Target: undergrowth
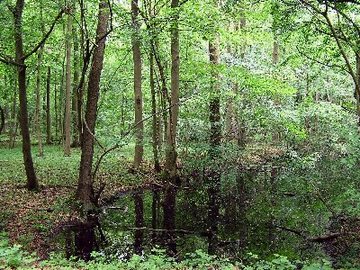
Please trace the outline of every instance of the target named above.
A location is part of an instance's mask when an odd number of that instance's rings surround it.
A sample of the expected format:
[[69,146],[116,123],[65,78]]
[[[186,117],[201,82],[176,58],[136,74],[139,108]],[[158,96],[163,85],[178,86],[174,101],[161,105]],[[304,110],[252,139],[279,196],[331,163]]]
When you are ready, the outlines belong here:
[[[186,255],[182,261],[177,261],[173,258],[167,256],[164,250],[153,250],[152,254],[140,256],[135,254],[130,260],[120,260],[117,258],[107,258],[102,254],[95,251],[92,255],[92,261],[86,262],[72,258],[68,260],[59,254],[52,254],[48,260],[41,261],[34,255],[23,250],[20,245],[10,245],[6,233],[0,233],[0,269],[53,269],[74,270],[79,269],[94,270],[98,269],[111,270],[123,269],[132,270],[176,270],[199,269],[248,270],[295,270],[299,269],[308,270],[332,270],[331,264],[327,261],[314,262],[310,263],[297,261],[293,262],[284,256],[274,254],[273,259],[266,261],[261,259],[256,255],[251,253],[247,254],[246,262],[233,262],[228,259],[209,255],[201,250]],[[355,270],[355,268],[349,268],[348,270]]]

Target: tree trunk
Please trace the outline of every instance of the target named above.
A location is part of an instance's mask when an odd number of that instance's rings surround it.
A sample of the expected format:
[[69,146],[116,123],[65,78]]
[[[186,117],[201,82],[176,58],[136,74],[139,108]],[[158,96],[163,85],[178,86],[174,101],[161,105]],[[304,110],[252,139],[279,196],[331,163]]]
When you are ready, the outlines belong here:
[[13,12],[14,18],[14,34],[16,54],[17,71],[18,81],[19,96],[20,112],[20,125],[22,136],[22,149],[25,168],[27,179],[27,189],[33,191],[38,190],[39,186],[36,176],[31,153],[31,146],[29,129],[28,122],[27,98],[26,85],[26,67],[24,58],[22,30],[22,17],[24,5],[24,0],[17,0],[15,8]]
[[360,127],[360,89],[355,89],[358,87],[360,87],[360,55],[357,55],[356,58],[356,77],[358,82],[355,86],[355,88],[354,95],[356,100],[356,104],[358,120],[358,124]]
[[11,125],[9,135],[9,147],[10,149],[14,148],[15,141],[16,137],[16,132],[18,123],[17,114],[17,108],[16,104],[17,98],[17,94],[16,87],[17,89],[16,80],[16,76],[15,72],[13,77],[12,75],[11,85],[11,89],[14,89],[13,96],[11,112]]
[[58,110],[60,100],[59,99],[58,87],[57,86],[56,74],[55,72],[54,81],[54,86],[55,84],[54,91],[54,98],[55,122],[55,135],[56,141],[58,139],[59,129],[59,108]]
[[134,167],[136,170],[142,162],[143,158],[143,134],[144,126],[142,120],[142,112],[143,108],[141,83],[142,69],[142,65],[140,45],[140,38],[138,18],[139,10],[138,4],[138,0],[131,0],[132,20],[133,25],[132,48],[133,52],[134,74],[134,93],[135,101],[134,99],[135,113],[135,140],[136,140],[135,144]]
[[[176,136],[177,126],[179,107],[179,73],[180,62],[179,53],[179,39],[178,20],[179,16],[178,11],[175,11],[173,21],[171,27],[171,57],[172,61],[171,72],[171,93],[169,115],[169,119],[167,127],[166,167],[166,169],[171,177],[176,176],[176,155],[177,157],[176,148]],[[179,5],[179,0],[172,0],[171,4],[171,8],[176,9]]]
[[[154,165],[154,169],[156,173],[161,171],[159,156],[160,148],[160,135],[161,131],[160,126],[161,116],[157,114],[162,110],[160,108],[158,111],[157,103],[161,103],[156,101],[156,94],[155,77],[154,54],[155,43],[157,38],[152,36],[150,41],[151,47],[149,55],[149,66],[150,70],[149,74],[150,82],[151,101],[152,115],[152,144]],[[151,0],[148,6],[148,17],[152,17],[156,16],[156,5],[152,5]],[[150,28],[156,28],[156,24],[152,22],[151,26],[147,26]],[[159,96],[161,95],[160,86],[157,91]],[[159,87],[159,80],[157,79],[157,83]]]
[[167,244],[168,248],[168,254],[174,256],[176,253],[176,240],[174,231],[176,227],[175,221],[176,213],[176,200],[177,186],[179,181],[176,164],[177,155],[176,148],[176,130],[178,118],[179,104],[179,66],[180,62],[179,53],[179,32],[178,25],[179,13],[178,15],[179,0],[171,0],[171,8],[174,9],[174,13],[171,28],[171,57],[172,61],[171,72],[171,92],[170,105],[167,128],[165,173],[168,183],[165,188],[164,203],[163,207],[164,211],[164,228],[168,233],[168,240]]
[[273,44],[272,61],[273,65],[277,65],[279,62],[279,41],[278,43],[276,36],[275,39],[273,43]]
[[209,108],[210,114],[209,118],[211,127],[210,134],[210,151],[209,155],[211,160],[212,166],[209,170],[208,179],[208,194],[209,198],[208,219],[208,228],[209,234],[208,239],[209,243],[208,250],[209,254],[216,254],[218,238],[217,236],[219,219],[219,201],[220,183],[221,175],[216,166],[216,161],[220,156],[221,132],[220,100],[220,94],[219,75],[216,69],[220,62],[219,51],[219,41],[217,36],[215,39],[209,42],[209,56],[212,67],[212,82],[210,100]]
[[153,152],[154,166],[155,172],[160,172],[161,168],[160,169],[159,154],[159,141],[160,137],[159,118],[160,117],[157,113],[156,93],[155,90],[154,69],[154,57],[152,52],[150,52],[149,64],[150,66],[150,86],[151,94],[152,116],[152,138]]
[[[60,80],[60,84],[58,96],[58,128],[59,138],[58,136],[59,143],[63,143],[64,141],[64,105],[65,107],[64,98],[64,86],[66,85],[65,80],[66,82],[66,70],[65,66],[66,62],[66,50],[63,58],[62,69]],[[65,28],[64,26],[64,35],[66,35]]]
[[0,135],[1,135],[3,130],[5,126],[5,114],[3,109],[0,104]]
[[74,47],[74,54],[73,52],[74,58],[73,64],[74,72],[73,82],[72,103],[72,135],[73,133],[72,140],[72,147],[79,147],[80,145],[79,121],[79,119],[78,112],[79,114],[78,106],[79,102],[78,100],[79,94],[78,96],[77,90],[79,83],[79,71],[80,67],[79,60],[79,42],[77,32],[75,28],[74,28],[72,33],[73,37]]
[[47,134],[46,138],[46,142],[48,145],[52,143],[51,132],[51,104],[50,91],[51,73],[51,69],[49,65],[47,75],[46,98],[46,134]]
[[85,211],[93,209],[94,205],[94,195],[92,173],[92,169],[94,146],[94,141],[95,127],[97,115],[97,106],[99,95],[101,74],[103,67],[105,44],[109,14],[108,2],[105,0],[101,0],[99,6],[98,22],[96,34],[96,46],[94,50],[88,84],[87,102],[86,107],[85,119],[87,127],[83,130],[83,140],[81,146],[82,151],[81,158],[78,184],[77,191],[77,199],[83,204],[83,208]]
[[41,126],[41,75],[41,67],[42,63],[43,47],[41,47],[38,53],[37,73],[36,84],[36,96],[35,117],[35,125],[38,142],[38,156],[42,157],[43,155],[42,131]]
[[72,41],[71,43],[72,33],[72,14],[68,14],[67,20],[66,33],[66,42],[65,47],[66,45],[66,81],[65,102],[64,133],[65,137],[64,152],[65,156],[70,156],[71,152],[71,148],[70,150],[71,144],[71,49]]

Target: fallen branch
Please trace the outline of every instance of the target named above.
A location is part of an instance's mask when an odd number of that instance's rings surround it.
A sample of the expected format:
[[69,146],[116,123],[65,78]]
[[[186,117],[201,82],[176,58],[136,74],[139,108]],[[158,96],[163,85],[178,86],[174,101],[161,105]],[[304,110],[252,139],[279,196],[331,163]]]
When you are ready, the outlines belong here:
[[336,233],[331,233],[314,237],[308,237],[304,231],[302,231],[294,229],[276,225],[273,226],[278,229],[293,233],[303,238],[305,241],[317,243],[323,243],[329,241],[330,241],[339,237],[344,234],[338,232]]
[[320,236],[312,238],[306,239],[311,242],[322,243],[335,239],[342,235],[341,233],[331,233],[329,234]]

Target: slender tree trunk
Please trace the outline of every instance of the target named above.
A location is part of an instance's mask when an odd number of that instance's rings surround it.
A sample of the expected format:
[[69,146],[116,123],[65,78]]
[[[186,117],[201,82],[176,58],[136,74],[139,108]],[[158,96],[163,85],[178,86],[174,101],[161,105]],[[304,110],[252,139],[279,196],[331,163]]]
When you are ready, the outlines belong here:
[[150,66],[150,86],[151,94],[152,116],[153,114],[152,121],[152,138],[153,152],[154,164],[154,168],[156,172],[160,172],[161,168],[160,169],[159,154],[159,140],[160,138],[159,117],[157,113],[156,93],[155,90],[154,68],[154,57],[152,52],[150,52],[149,64]]
[[142,65],[140,45],[140,38],[138,18],[139,10],[138,4],[138,0],[131,0],[132,19],[133,27],[132,48],[133,52],[134,74],[134,93],[135,101],[134,99],[135,109],[135,123],[136,127],[135,136],[136,143],[135,144],[134,167],[136,170],[142,162],[143,158],[143,134],[144,126],[142,120],[142,112],[143,108],[142,99],[141,78],[142,74]]
[[275,39],[273,43],[273,44],[272,61],[273,65],[277,65],[279,62],[279,43],[276,36]]
[[358,83],[355,85],[355,89],[354,94],[356,101],[357,112],[358,118],[358,125],[360,126],[360,94],[360,89],[356,89],[356,87],[360,87],[360,57],[359,52],[357,56],[356,57],[356,75]]
[[[41,70],[43,54],[44,49],[44,45],[42,46],[41,46],[38,52],[37,72],[36,87],[36,97],[35,118],[35,127],[37,135],[38,143],[38,156],[42,157],[43,155],[43,148],[42,135],[41,114],[41,107],[42,109],[41,100]],[[43,34],[43,36],[45,35],[45,31],[43,21],[43,11],[42,13],[43,7],[42,0],[40,0],[39,3],[41,26],[41,30]]]
[[65,47],[66,45],[66,81],[65,102],[64,133],[65,137],[64,152],[65,156],[70,156],[71,152],[71,148],[70,150],[71,144],[71,49],[72,41],[71,43],[72,35],[72,14],[68,14],[67,20],[66,33],[66,42]]
[[94,148],[94,141],[95,127],[97,115],[97,106],[99,95],[101,74],[103,67],[105,44],[105,36],[107,32],[107,28],[109,16],[108,3],[106,0],[101,0],[99,6],[98,24],[96,34],[97,36],[96,41],[96,45],[93,56],[92,61],[88,84],[86,111],[85,115],[86,127],[83,132],[83,138],[81,146],[82,151],[81,158],[78,184],[77,191],[77,197],[83,204],[85,212],[94,208],[94,195],[92,173],[92,168]]
[[38,53],[37,73],[36,84],[36,96],[35,117],[35,124],[38,142],[38,156],[43,156],[43,145],[42,140],[41,117],[41,67],[42,63],[43,47],[41,47]]
[[[166,164],[166,168],[170,175],[171,176],[175,176],[177,172],[176,171],[176,137],[179,106],[179,69],[180,65],[179,48],[178,14],[176,10],[171,27],[171,57],[172,61],[171,70],[171,92],[168,127],[167,136]],[[172,0],[171,5],[172,8],[175,9],[179,6],[179,0]]]
[[[156,73],[155,75],[154,56],[154,50],[156,41],[156,37],[151,37],[150,44],[151,42],[151,47],[149,55],[149,66],[150,70],[149,74],[150,82],[151,101],[152,115],[152,144],[154,165],[154,169],[156,173],[160,172],[161,170],[159,157],[160,147],[160,126],[161,116],[157,114],[160,109],[158,110],[157,106],[156,93],[155,79]],[[148,7],[148,15],[152,18],[156,16],[156,5],[152,5],[152,3],[150,0]],[[152,23],[149,30],[156,27],[155,23]],[[160,97],[160,86],[157,91]],[[154,199],[155,193],[158,195],[157,191],[154,191],[153,197]],[[159,82],[157,79],[158,84],[159,86]],[[156,227],[156,221],[155,224]],[[156,220],[156,215],[155,218]]]
[[210,151],[209,155],[213,164],[208,175],[208,194],[209,198],[208,221],[208,228],[209,234],[208,239],[209,243],[208,250],[209,254],[215,254],[217,249],[218,242],[217,231],[218,233],[219,213],[219,200],[221,174],[217,168],[216,164],[217,160],[220,156],[221,132],[220,98],[220,89],[218,72],[216,69],[220,62],[219,51],[219,41],[217,36],[215,39],[209,42],[209,56],[212,67],[212,85],[209,108],[210,114],[209,118],[211,127],[210,134]]
[[56,72],[54,75],[54,101],[55,119],[55,135],[56,141],[58,139],[59,129],[59,108],[58,110],[59,104],[59,100],[58,95],[59,97],[58,90],[56,76]]
[[49,65],[47,75],[46,94],[46,134],[47,134],[46,138],[46,142],[48,145],[52,143],[51,132],[51,101],[50,92],[51,74],[51,69]]
[[79,121],[79,119],[78,112],[79,114],[78,106],[79,102],[78,100],[79,94],[78,96],[77,90],[79,83],[79,71],[80,67],[79,60],[79,42],[77,32],[75,28],[73,28],[74,49],[74,53],[73,54],[74,58],[73,65],[74,71],[72,99],[72,125],[73,129],[72,133],[73,135],[72,142],[72,146],[75,147],[79,147],[80,145]]
[[16,133],[17,126],[18,120],[16,116],[17,116],[17,108],[16,104],[17,98],[17,93],[16,88],[17,90],[16,79],[16,74],[14,73],[12,77],[11,84],[11,89],[13,89],[13,97],[11,111],[11,123],[9,135],[9,147],[10,149],[14,148]]
[[[58,140],[59,138],[59,143],[64,143],[64,108],[65,104],[64,99],[64,92],[67,91],[63,88],[66,88],[66,82],[65,84],[66,78],[66,70],[65,66],[66,60],[66,50],[65,52],[62,65],[62,69],[61,78],[58,97],[58,127],[59,135]],[[66,35],[65,28],[64,29],[64,35]]]
[[20,125],[22,136],[22,149],[25,168],[27,179],[27,186],[28,190],[38,190],[39,187],[33,164],[33,161],[31,153],[31,146],[29,129],[27,103],[26,80],[26,67],[24,57],[23,44],[22,21],[22,17],[24,5],[24,0],[17,0],[15,8],[13,12],[14,18],[14,33],[16,56],[17,69],[18,83],[19,93],[20,115]]
[[171,8],[174,9],[174,13],[171,28],[171,63],[172,61],[171,70],[171,93],[168,125],[167,126],[166,158],[165,165],[166,176],[168,183],[165,188],[164,203],[164,227],[168,234],[168,254],[174,256],[176,253],[176,239],[174,231],[176,227],[175,219],[176,215],[176,200],[177,186],[179,183],[178,174],[176,164],[177,155],[176,148],[176,132],[179,108],[179,69],[180,65],[179,48],[179,32],[178,25],[179,13],[178,15],[179,0],[171,0]]
[[5,115],[4,110],[1,106],[0,104],[0,134],[1,136],[3,129],[4,131],[5,123]]

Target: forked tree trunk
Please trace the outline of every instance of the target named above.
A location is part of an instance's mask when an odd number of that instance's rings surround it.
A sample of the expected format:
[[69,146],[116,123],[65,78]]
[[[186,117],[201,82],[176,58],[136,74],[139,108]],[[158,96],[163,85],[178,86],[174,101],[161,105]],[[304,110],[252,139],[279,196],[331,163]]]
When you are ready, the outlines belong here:
[[24,58],[23,44],[22,21],[22,17],[24,6],[24,0],[17,0],[16,5],[13,11],[14,21],[14,33],[16,56],[17,69],[18,85],[19,93],[20,115],[20,125],[22,137],[22,149],[25,168],[27,179],[27,186],[28,190],[38,190],[39,186],[36,176],[31,153],[31,146],[29,129],[28,122],[27,98],[26,85],[26,67]]
[[98,21],[96,33],[96,46],[94,50],[88,84],[87,102],[86,106],[85,119],[87,127],[83,131],[83,140],[81,146],[82,151],[81,158],[78,184],[77,191],[77,198],[82,204],[85,211],[93,209],[94,205],[94,195],[92,173],[92,168],[94,148],[94,141],[95,127],[97,116],[97,106],[99,95],[101,74],[103,67],[105,44],[109,14],[108,0],[101,0],[99,4],[99,8]]
[[67,20],[66,33],[66,45],[65,43],[66,49],[66,80],[65,101],[64,134],[65,135],[64,152],[65,156],[70,156],[71,152],[71,111],[71,49],[72,41],[71,43],[72,31],[72,14],[68,14]]
[[135,118],[135,126],[136,124],[135,133],[135,141],[134,168],[137,169],[142,162],[143,158],[143,134],[144,126],[142,120],[142,112],[143,108],[141,83],[142,69],[142,65],[140,45],[140,38],[138,17],[139,11],[138,0],[131,0],[132,20],[133,27],[132,46],[133,53],[134,73],[133,82],[134,80],[134,96]]

